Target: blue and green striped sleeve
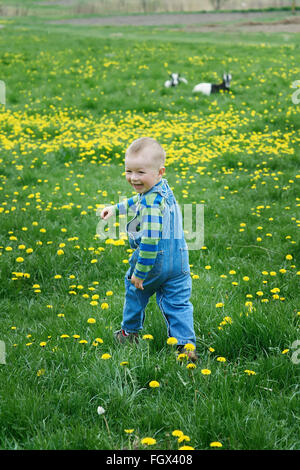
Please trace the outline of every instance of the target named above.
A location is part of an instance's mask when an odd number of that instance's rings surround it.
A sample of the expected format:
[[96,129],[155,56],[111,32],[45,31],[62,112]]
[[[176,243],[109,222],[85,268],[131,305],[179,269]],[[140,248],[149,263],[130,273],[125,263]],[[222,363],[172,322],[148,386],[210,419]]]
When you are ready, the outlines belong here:
[[138,194],[134,196],[119,203],[114,206],[117,214],[121,215],[123,214],[127,214],[127,210],[130,209],[133,211],[135,211],[135,205],[138,201],[139,196]]
[[139,256],[135,267],[134,274],[137,278],[144,280],[155,264],[158,250],[158,245],[159,241],[162,237],[162,221],[163,199],[161,195],[157,193],[152,193],[141,199],[140,208],[141,230],[142,234],[140,246]]

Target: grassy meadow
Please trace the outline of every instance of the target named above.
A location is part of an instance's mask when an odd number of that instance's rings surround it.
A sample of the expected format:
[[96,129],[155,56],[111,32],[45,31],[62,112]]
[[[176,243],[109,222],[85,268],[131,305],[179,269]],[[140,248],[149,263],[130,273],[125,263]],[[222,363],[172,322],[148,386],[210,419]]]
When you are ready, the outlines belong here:
[[[297,34],[227,34],[184,32],[178,27],[102,27],[47,24],[46,17],[0,19],[0,78],[6,85],[6,105],[0,105],[0,316],[0,340],[4,342],[6,353],[0,365],[0,449],[223,449],[228,450],[299,449],[299,328],[299,147],[299,104],[293,102],[293,82],[300,79],[299,52],[300,39]],[[138,345],[116,345],[112,333],[120,327],[124,294],[124,276],[130,255],[129,244],[120,230],[116,239],[99,240],[96,235],[97,209],[133,194],[124,177],[124,150],[133,139],[146,135],[159,139],[167,153],[166,176],[180,204],[204,204],[204,247],[190,251],[194,314],[199,360],[194,369],[184,360],[179,362],[174,347],[168,344],[165,323],[153,297],[148,305],[145,326]],[[192,94],[193,86],[202,81],[219,82],[225,70],[233,75],[231,92],[206,97]],[[171,90],[162,86],[171,71],[179,71],[189,82]]]

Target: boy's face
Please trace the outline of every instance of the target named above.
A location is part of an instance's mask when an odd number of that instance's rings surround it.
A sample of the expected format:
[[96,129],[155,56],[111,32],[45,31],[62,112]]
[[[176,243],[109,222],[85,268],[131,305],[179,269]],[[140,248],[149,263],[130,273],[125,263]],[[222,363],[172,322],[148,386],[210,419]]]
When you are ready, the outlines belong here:
[[148,191],[156,184],[161,180],[161,178],[165,171],[165,167],[158,167],[156,161],[152,158],[151,153],[151,149],[146,147],[137,154],[133,156],[129,154],[125,159],[125,171],[127,180],[138,193],[142,194]]

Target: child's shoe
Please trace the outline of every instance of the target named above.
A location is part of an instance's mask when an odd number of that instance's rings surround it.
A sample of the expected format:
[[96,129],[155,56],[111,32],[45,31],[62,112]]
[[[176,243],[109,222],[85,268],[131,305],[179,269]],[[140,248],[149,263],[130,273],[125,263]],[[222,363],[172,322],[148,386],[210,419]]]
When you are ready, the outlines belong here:
[[193,362],[196,362],[198,359],[198,355],[196,351],[196,349],[193,349],[185,345],[181,345],[177,346],[177,349],[180,354],[186,354],[189,360]]
[[138,333],[127,333],[122,329],[119,330],[115,332],[114,331],[114,336],[117,341],[122,344],[128,341],[131,343],[138,343]]

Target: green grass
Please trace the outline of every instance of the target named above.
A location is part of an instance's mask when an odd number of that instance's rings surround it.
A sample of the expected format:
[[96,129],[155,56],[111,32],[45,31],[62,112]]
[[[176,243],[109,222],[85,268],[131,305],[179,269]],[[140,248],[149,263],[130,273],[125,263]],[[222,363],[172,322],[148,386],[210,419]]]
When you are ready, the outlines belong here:
[[[293,360],[293,342],[299,339],[299,236],[299,140],[298,123],[299,105],[292,104],[292,83],[299,78],[299,39],[297,35],[223,36],[148,28],[96,28],[44,25],[25,17],[0,29],[1,80],[6,82],[6,106],[0,112],[1,177],[0,338],[6,345],[6,364],[0,364],[0,449],[143,449],[142,437],[155,437],[157,449],[178,449],[181,445],[171,433],[180,428],[195,449],[209,449],[212,441],[220,441],[225,449],[298,449],[299,367]],[[134,138],[146,134],[158,138],[168,154],[167,177],[180,204],[200,203],[205,205],[205,249],[190,251],[197,346],[200,358],[195,370],[177,361],[174,350],[167,343],[166,326],[153,297],[148,305],[144,331],[153,335],[153,341],[141,340],[138,346],[117,347],[111,334],[121,323],[128,244],[108,244],[96,238],[96,207],[118,202],[119,197],[132,194],[122,174],[124,150]],[[200,81],[218,81],[225,69],[233,74],[231,93],[208,97],[193,96],[190,89]],[[170,71],[179,70],[190,83],[171,91],[162,86]],[[150,389],[149,381],[158,380],[160,388]],[[98,406],[105,407],[105,416],[97,415]],[[94,294],[98,305],[90,305]],[[96,337],[104,341],[95,346]],[[111,359],[100,358],[106,352]],[[25,275],[16,279],[15,272]],[[131,435],[124,429],[135,429]]]

